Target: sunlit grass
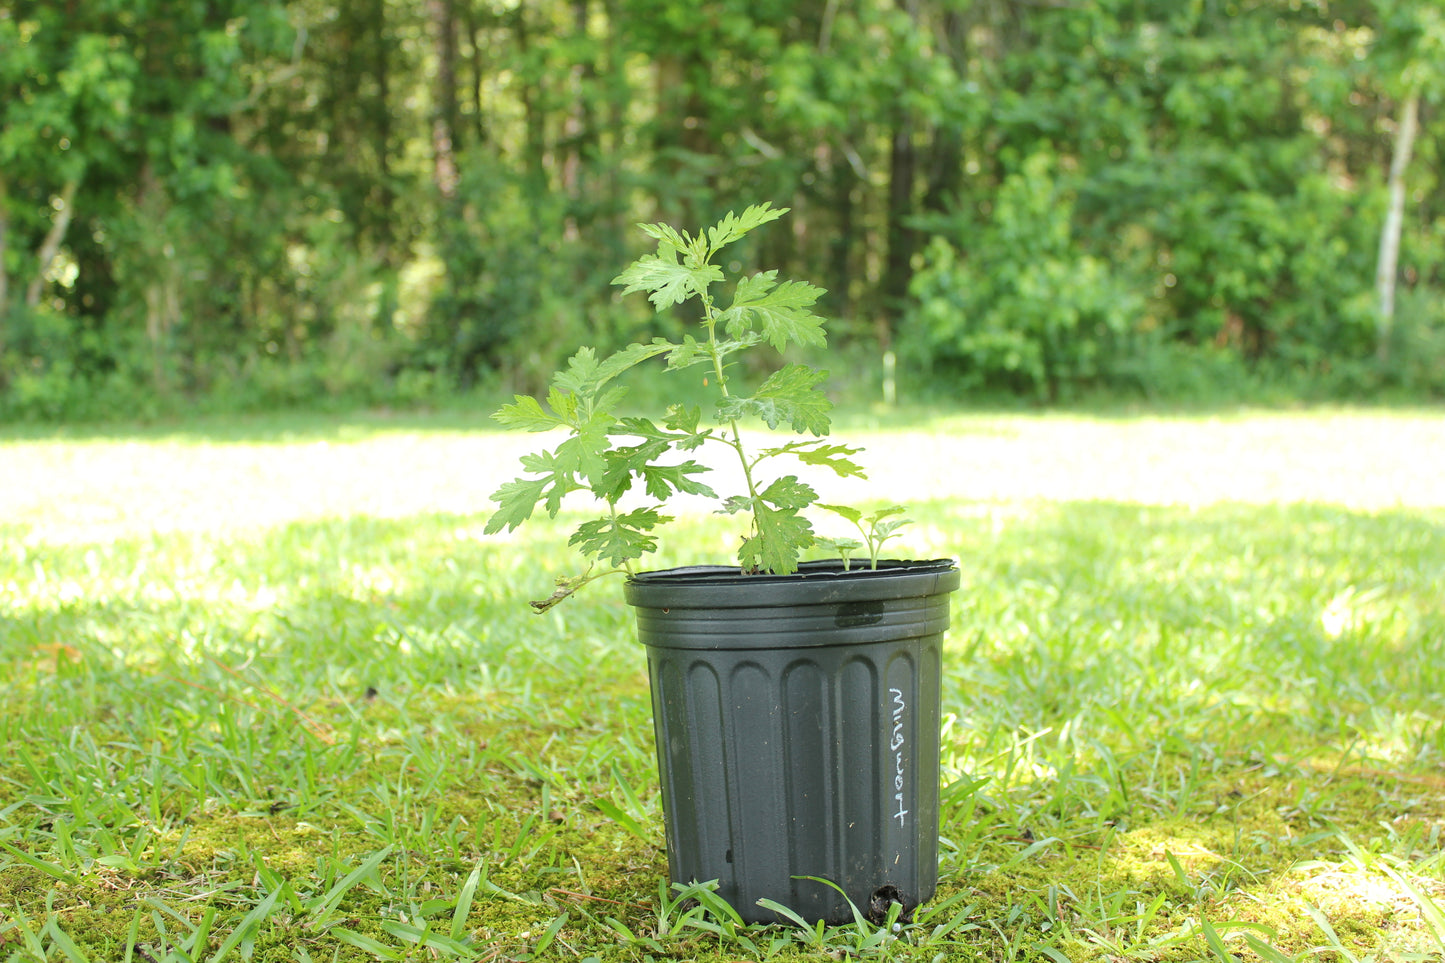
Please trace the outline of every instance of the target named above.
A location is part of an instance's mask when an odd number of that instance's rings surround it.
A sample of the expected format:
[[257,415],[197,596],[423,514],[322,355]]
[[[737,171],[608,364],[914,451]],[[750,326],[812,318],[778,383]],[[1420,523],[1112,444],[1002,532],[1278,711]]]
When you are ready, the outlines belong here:
[[[822,479],[824,499],[916,502],[941,497],[973,503],[1094,500],[1163,505],[1314,503],[1357,509],[1445,507],[1445,417],[1436,412],[1343,411],[1249,412],[1201,417],[1105,417],[1054,415],[951,415],[901,425],[859,410],[840,417],[841,440],[864,446],[869,481]],[[44,540],[93,540],[158,532],[215,532],[359,515],[393,518],[436,512],[471,514],[489,511],[488,495],[516,472],[517,456],[539,444],[535,435],[493,433],[486,419],[424,421],[363,417],[346,421],[228,421],[214,426],[213,436],[187,428],[134,435],[0,439],[0,517]]]
[[[916,521],[899,552],[961,559],[944,689],[942,879],[938,898],[896,933],[868,925],[816,933],[740,926],[702,889],[667,892],[644,662],[619,593],[605,584],[539,618],[525,610],[567,566],[564,525],[498,540],[479,534],[488,492],[512,471],[513,441],[454,425],[264,431],[226,441],[176,436],[11,441],[0,446],[0,960],[743,959],[816,959],[822,953],[911,960],[1435,960],[1445,941],[1445,482],[1435,417],[1349,413],[1185,419],[974,416],[862,431],[878,478],[899,478]],[[680,549],[663,564],[725,555],[733,537],[717,518],[687,515]]]

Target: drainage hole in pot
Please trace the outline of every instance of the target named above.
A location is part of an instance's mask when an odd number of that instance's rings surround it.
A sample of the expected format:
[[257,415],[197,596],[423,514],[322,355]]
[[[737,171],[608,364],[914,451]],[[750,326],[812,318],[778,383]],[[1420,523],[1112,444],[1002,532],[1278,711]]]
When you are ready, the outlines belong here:
[[908,923],[912,920],[913,907],[897,887],[891,884],[886,884],[873,891],[870,897],[866,918],[874,924],[881,924],[887,921],[891,906],[896,903],[901,907],[897,920],[898,923]]

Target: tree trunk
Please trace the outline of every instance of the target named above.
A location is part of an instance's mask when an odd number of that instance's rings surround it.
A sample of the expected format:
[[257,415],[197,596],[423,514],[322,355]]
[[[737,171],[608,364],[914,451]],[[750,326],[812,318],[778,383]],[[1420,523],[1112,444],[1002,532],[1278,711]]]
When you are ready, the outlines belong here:
[[474,4],[466,2],[463,7],[464,26],[470,39],[470,52],[469,63],[470,69],[469,86],[470,104],[473,114],[473,146],[477,147],[484,146],[488,141],[482,93],[484,80],[483,61],[483,47]]
[[1389,360],[1393,331],[1396,279],[1406,191],[1405,178],[1418,128],[1419,90],[1411,89],[1403,104],[1397,128],[1388,184],[1389,202],[1385,224],[1381,234],[1376,277],[1379,322],[1377,348],[1377,356],[1381,362]]
[[589,12],[589,0],[574,0],[572,7],[575,35],[579,41],[578,49],[584,52],[582,58],[571,66],[570,84],[573,102],[564,122],[563,133],[565,145],[561,171],[562,188],[570,204],[564,230],[568,240],[576,240],[579,235],[577,208],[584,195],[582,186],[585,156],[592,140],[594,127],[589,101],[590,89],[597,72],[587,45]]
[[[962,184],[964,143],[961,128],[955,123],[946,121],[934,125],[930,147],[929,168],[927,187],[921,203],[923,210],[933,213],[943,213],[955,200]],[[945,11],[937,34],[939,47],[960,79],[968,74],[968,64],[966,48],[968,26],[962,13],[951,9]]]
[[386,0],[373,0],[372,21],[377,35],[373,49],[376,89],[376,111],[373,149],[376,155],[379,185],[378,193],[380,206],[379,233],[383,251],[381,258],[384,264],[390,265],[394,256],[392,241],[396,235],[394,212],[396,199],[392,179],[390,145],[392,140],[391,85],[391,61],[386,33]]
[[[547,188],[547,166],[545,161],[546,141],[546,118],[539,102],[542,94],[538,76],[529,65],[521,70],[522,81],[519,93],[524,115],[525,143],[525,162],[530,190],[535,194],[543,194]],[[531,29],[527,19],[528,4],[520,4],[513,13],[514,35],[520,60],[525,64],[529,60],[532,46]]]
[[855,215],[854,190],[857,179],[853,170],[837,150],[830,150],[831,190],[835,227],[829,242],[829,288],[832,293],[835,315],[849,318],[853,312],[852,293],[853,287],[852,256],[855,246],[855,232],[857,228]]
[[76,176],[67,181],[62,190],[60,197],[61,204],[37,254],[37,261],[34,275],[31,279],[26,292],[26,306],[33,308],[39,305],[45,282],[45,276],[63,241],[74,212],[74,198],[80,183],[80,177]]
[[[911,264],[916,240],[914,230],[906,223],[914,212],[913,206],[917,169],[913,119],[907,107],[901,102],[895,105],[896,118],[892,133],[890,149],[890,167],[886,214],[887,248],[881,287],[883,302],[878,328],[880,348],[884,353],[892,349],[893,314],[898,311],[906,298],[911,274]],[[916,0],[899,0],[898,7],[906,13],[916,26],[919,18]]]
[[[916,160],[911,123],[905,112],[899,118],[893,133],[890,155],[890,173],[887,203],[887,252],[881,288],[885,303],[882,308],[890,316],[907,296],[914,245],[914,232],[906,222],[913,212],[912,205],[914,191]],[[885,351],[889,346],[889,338],[881,346]]]
[[459,111],[456,81],[456,37],[454,0],[429,0],[428,11],[433,21],[438,68],[435,88],[436,112],[433,119],[434,181],[443,198],[449,202],[456,197],[458,173],[455,157],[455,140],[459,131]]
[[5,258],[7,246],[8,224],[8,214],[6,210],[7,190],[5,180],[0,176],[0,357],[3,357],[5,347],[6,321],[8,309],[8,273],[5,267]]

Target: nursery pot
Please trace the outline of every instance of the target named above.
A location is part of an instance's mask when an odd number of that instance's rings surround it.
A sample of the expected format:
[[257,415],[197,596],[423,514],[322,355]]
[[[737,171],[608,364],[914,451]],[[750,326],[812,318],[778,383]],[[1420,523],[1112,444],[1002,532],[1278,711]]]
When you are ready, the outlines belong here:
[[905,915],[934,894],[937,878],[941,648],[949,620],[949,595],[961,582],[954,561],[881,561],[876,570],[835,561],[807,563],[793,576],[745,575],[733,567],[688,567],[630,577],[624,595],[636,611],[639,639],[647,647],[670,876],[675,883],[718,881],[718,892],[747,922],[778,922],[780,916],[757,902],[770,899],[811,921],[852,922],[854,908],[879,921],[895,902]]

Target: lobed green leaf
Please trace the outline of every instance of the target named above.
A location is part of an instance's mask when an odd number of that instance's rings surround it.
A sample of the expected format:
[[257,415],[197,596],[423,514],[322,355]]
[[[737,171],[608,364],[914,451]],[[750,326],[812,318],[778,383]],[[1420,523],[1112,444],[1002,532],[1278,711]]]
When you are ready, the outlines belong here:
[[780,508],[800,509],[813,503],[818,496],[812,487],[801,481],[796,476],[788,475],[775,480],[758,495],[762,500]]
[[602,560],[615,567],[655,550],[657,546],[656,539],[648,533],[660,524],[671,521],[670,517],[659,514],[655,509],[643,508],[619,515],[606,517],[582,523],[568,541],[586,556]]
[[614,279],[611,283],[624,285],[623,295],[644,290],[658,311],[687,300],[694,295],[704,293],[712,282],[722,280],[724,276],[720,267],[710,264],[691,265],[678,263],[674,258],[655,255],[646,255],[636,261]]
[[693,461],[688,461],[677,465],[650,465],[643,468],[642,473],[647,493],[660,501],[665,501],[674,491],[689,494],[711,497],[716,497],[716,492],[709,486],[690,477],[712,470],[708,467]]
[[775,448],[764,450],[761,454],[768,457],[784,454],[791,454],[807,465],[830,468],[841,477],[866,477],[864,470],[848,457],[862,451],[863,449],[844,445],[829,445],[816,441],[802,441]]
[[596,376],[599,386],[623,373],[643,361],[676,350],[678,346],[660,337],[649,343],[634,343],[616,352],[598,365]]
[[569,359],[567,367],[554,375],[547,403],[569,424],[574,421],[579,410],[586,409],[589,413],[613,408],[623,398],[626,388],[615,388],[599,396],[604,386],[614,378],[647,359],[674,350],[675,346],[660,337],[648,344],[634,343],[598,362],[594,349],[587,347],[581,348]]
[[674,346],[667,358],[667,365],[669,370],[678,370],[711,360],[706,344],[697,341],[691,334],[684,336],[682,342]]
[[667,224],[660,223],[642,223],[637,225],[642,231],[662,244],[665,244],[678,251],[685,251],[692,245],[692,238],[687,234],[678,230]]
[[769,271],[740,280],[730,307],[721,313],[720,317],[728,334],[737,338],[755,330],[777,350],[781,351],[790,343],[813,347],[825,347],[824,320],[809,310],[825,290],[801,281],[786,281],[775,286],[777,271]]
[[561,424],[568,426],[574,425],[578,417],[578,412],[580,407],[578,394],[557,384],[562,375],[554,377],[554,383],[548,393],[546,402],[547,406],[555,413]]
[[785,422],[798,432],[809,432],[817,436],[825,436],[831,427],[828,413],[834,406],[818,386],[827,379],[829,373],[798,364],[790,364],[772,374],[753,396],[745,398],[727,398],[718,404],[719,421],[730,422],[756,416],[772,429]]
[[699,406],[686,407],[680,404],[673,404],[668,407],[666,414],[665,426],[671,429],[688,433],[696,433],[701,419],[701,410]]
[[861,510],[850,506],[839,505],[824,503],[818,503],[818,507],[834,513],[855,524],[860,523],[863,517]]
[[536,432],[550,430],[557,427],[563,426],[567,423],[555,414],[544,410],[540,402],[531,396],[516,395],[514,403],[505,405],[491,415],[492,419],[509,429]]
[[581,347],[568,359],[567,367],[558,371],[551,380],[552,394],[569,393],[575,395],[590,395],[599,367],[595,349],[588,347]]
[[630,435],[653,441],[663,441],[672,447],[682,450],[693,450],[712,435],[712,429],[699,429],[701,413],[697,405],[687,410],[679,405],[671,405],[667,410],[667,418],[664,423],[666,431],[648,419],[640,417],[625,417],[619,420],[611,431],[612,435]]
[[761,499],[751,501],[755,532],[744,540],[738,552],[739,563],[744,570],[786,574],[796,571],[801,550],[813,544],[813,533],[810,523],[792,507],[774,508]]
[[499,507],[488,519],[484,527],[485,534],[494,534],[504,529],[513,531],[530,518],[537,504],[544,496],[549,480],[545,479],[518,479],[504,484],[489,497],[491,501],[498,503]]
[[710,247],[714,251],[740,238],[757,227],[779,218],[788,212],[789,208],[772,208],[770,201],[750,206],[740,214],[729,212],[714,226],[707,231]]
[[615,448],[602,453],[606,467],[593,481],[591,489],[595,496],[605,501],[616,502],[631,488],[632,477],[643,474],[649,462],[667,452],[671,448],[666,439],[653,439],[636,446]]

